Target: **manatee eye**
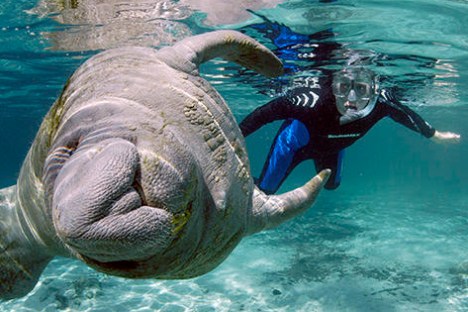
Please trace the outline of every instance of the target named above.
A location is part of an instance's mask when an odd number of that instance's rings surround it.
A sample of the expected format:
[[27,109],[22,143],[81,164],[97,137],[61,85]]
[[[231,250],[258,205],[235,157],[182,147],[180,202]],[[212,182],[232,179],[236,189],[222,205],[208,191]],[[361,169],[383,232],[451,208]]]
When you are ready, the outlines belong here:
[[57,148],[52,152],[48,156],[45,161],[43,175],[43,180],[47,191],[53,188],[54,183],[57,176],[63,166],[65,162],[69,160],[76,150],[78,146],[78,142],[69,146],[61,146]]
[[62,164],[69,159],[76,149],[76,147],[61,146],[53,151],[47,158],[45,163],[48,168],[52,166],[58,165]]

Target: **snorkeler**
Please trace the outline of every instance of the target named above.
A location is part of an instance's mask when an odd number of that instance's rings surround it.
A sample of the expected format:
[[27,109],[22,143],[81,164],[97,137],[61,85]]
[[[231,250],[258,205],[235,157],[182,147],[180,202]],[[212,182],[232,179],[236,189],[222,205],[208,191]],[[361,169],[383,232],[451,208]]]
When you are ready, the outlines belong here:
[[264,125],[277,120],[286,120],[277,133],[260,176],[256,183],[259,188],[268,194],[275,193],[293,169],[300,163],[308,159],[314,159],[316,172],[326,168],[333,172],[324,188],[335,189],[340,185],[342,165],[345,148],[361,138],[381,119],[387,117],[420,134],[437,142],[456,143],[460,141],[460,135],[454,133],[437,131],[416,113],[396,99],[390,90],[380,89],[378,76],[371,70],[359,63],[359,56],[353,59],[341,70],[330,75],[318,77],[307,85],[296,88],[256,109],[241,122],[240,127],[244,136],[249,135]]

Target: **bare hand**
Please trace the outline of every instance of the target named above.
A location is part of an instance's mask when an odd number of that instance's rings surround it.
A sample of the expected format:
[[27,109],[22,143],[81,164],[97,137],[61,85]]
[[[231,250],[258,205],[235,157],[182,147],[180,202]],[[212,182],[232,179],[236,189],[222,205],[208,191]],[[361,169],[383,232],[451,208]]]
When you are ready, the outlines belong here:
[[434,134],[431,138],[431,140],[435,141],[437,143],[459,143],[461,139],[461,136],[458,134],[450,132],[440,132],[436,130]]

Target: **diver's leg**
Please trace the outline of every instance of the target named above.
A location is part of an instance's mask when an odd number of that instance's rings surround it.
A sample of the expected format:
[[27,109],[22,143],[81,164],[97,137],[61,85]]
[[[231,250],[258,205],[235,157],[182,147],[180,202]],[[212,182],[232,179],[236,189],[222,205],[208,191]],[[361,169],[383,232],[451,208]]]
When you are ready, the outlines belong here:
[[309,134],[307,129],[304,124],[296,120],[286,120],[283,124],[278,133],[271,148],[260,177],[257,182],[258,187],[266,193],[271,194],[276,192],[291,171],[298,163],[295,159],[296,152],[307,144],[309,140]]
[[331,175],[328,180],[324,187],[325,189],[332,190],[338,188],[341,182],[342,171],[343,165],[343,160],[345,151],[343,148],[339,153],[332,155],[320,158],[314,159],[315,166],[317,173],[324,169],[331,169],[332,171]]

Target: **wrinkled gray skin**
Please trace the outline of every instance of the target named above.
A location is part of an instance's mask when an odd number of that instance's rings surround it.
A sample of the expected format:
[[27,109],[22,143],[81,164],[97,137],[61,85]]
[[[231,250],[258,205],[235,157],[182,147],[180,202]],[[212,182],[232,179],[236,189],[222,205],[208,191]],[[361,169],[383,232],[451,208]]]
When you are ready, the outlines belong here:
[[17,185],[0,191],[0,297],[5,299],[23,296],[33,288],[47,263],[56,255],[80,259],[97,270],[122,277],[176,279],[194,277],[210,271],[223,261],[244,236],[276,226],[310,207],[330,172],[324,171],[300,188],[281,195],[267,196],[253,185],[244,140],[232,114],[224,101],[209,83],[198,75],[198,65],[218,55],[272,77],[282,73],[281,63],[271,52],[248,37],[233,31],[218,31],[188,38],[174,45],[157,51],[149,48],[129,47],[106,51],[88,60],[70,78],[62,93],[45,118],[22,167]]

